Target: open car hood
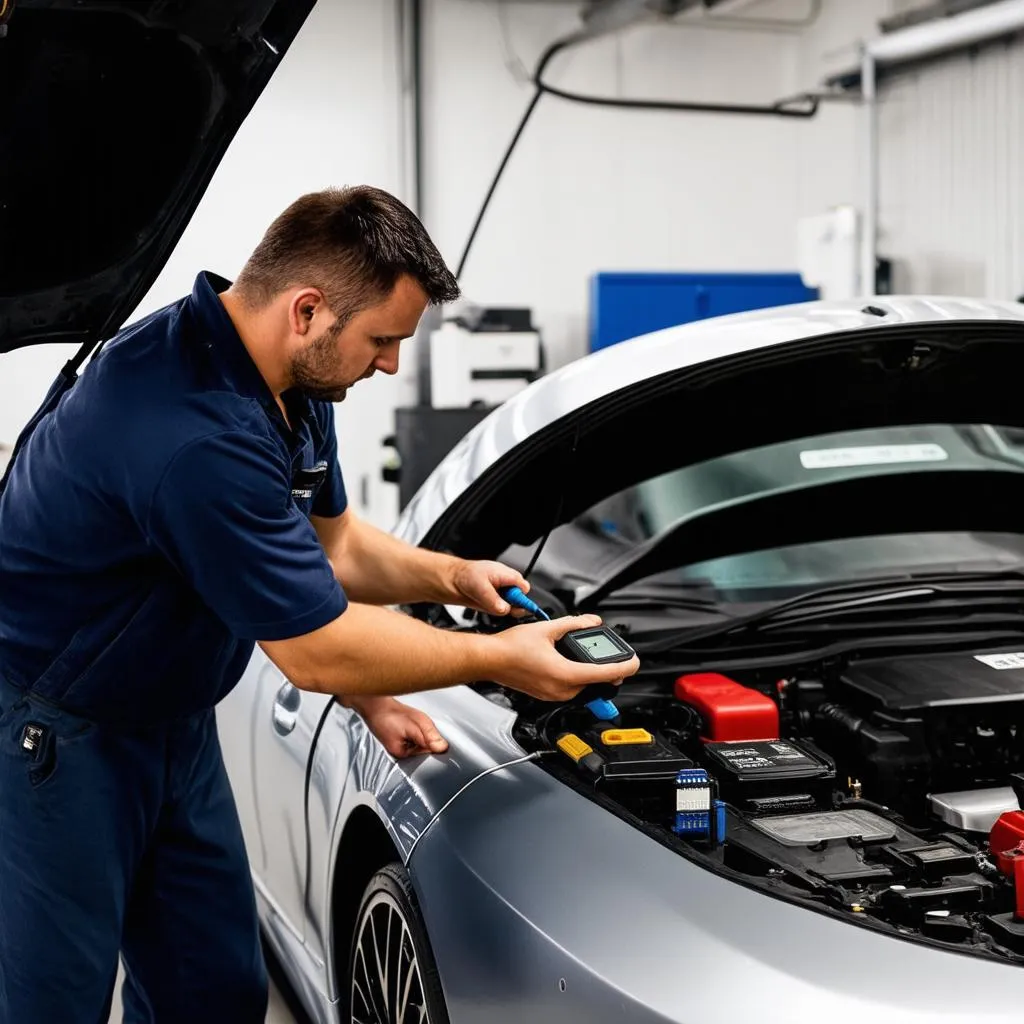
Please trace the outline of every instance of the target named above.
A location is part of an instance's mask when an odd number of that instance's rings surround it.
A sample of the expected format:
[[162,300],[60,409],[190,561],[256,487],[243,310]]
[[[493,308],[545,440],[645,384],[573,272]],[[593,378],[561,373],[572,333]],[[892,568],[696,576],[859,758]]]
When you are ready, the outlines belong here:
[[[647,478],[705,460],[777,442],[865,428],[937,423],[1024,426],[1018,382],[1024,372],[1024,308],[1018,304],[951,298],[888,297],[865,302],[816,302],[700,321],[621,343],[552,372],[503,405],[473,429],[435,470],[402,514],[396,532],[408,541],[473,557],[496,557],[514,544],[531,544],[548,529],[574,518],[597,501]],[[933,491],[935,522],[920,521],[918,529],[942,529],[941,477]],[[963,487],[962,477],[950,473],[950,488]],[[873,530],[885,531],[884,515],[878,515]],[[848,515],[835,522],[840,532],[850,524]]]
[[4,114],[0,124],[0,352],[41,342],[101,341],[115,332],[155,280],[202,196],[226,148],[289,47],[316,0],[16,0],[6,37],[0,38],[0,85]]

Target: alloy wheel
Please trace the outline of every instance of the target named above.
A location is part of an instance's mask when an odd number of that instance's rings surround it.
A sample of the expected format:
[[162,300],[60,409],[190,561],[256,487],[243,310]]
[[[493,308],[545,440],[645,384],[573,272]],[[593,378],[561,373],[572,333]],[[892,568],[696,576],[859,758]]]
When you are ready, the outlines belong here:
[[420,966],[407,922],[401,909],[387,892],[377,891],[365,907],[357,930],[351,985],[351,1024],[431,1024]]

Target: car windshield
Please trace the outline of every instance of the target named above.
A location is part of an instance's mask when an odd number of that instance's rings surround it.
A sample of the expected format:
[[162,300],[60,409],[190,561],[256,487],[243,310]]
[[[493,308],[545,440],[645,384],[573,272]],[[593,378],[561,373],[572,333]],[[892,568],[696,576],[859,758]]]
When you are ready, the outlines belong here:
[[[926,425],[836,433],[754,448],[663,474],[610,496],[552,535],[551,554],[564,566],[568,561],[581,576],[599,577],[610,547],[619,558],[628,546],[639,545],[686,516],[694,515],[725,502],[740,502],[784,489],[833,480],[941,469],[989,468],[1024,472],[1024,432],[988,426]],[[759,601],[832,584],[894,574],[993,570],[1024,567],[1024,534],[924,533],[849,538],[788,546],[721,557],[664,571],[628,588],[633,592],[670,585],[706,588],[718,601]],[[573,543],[568,535],[586,533],[594,544]]]

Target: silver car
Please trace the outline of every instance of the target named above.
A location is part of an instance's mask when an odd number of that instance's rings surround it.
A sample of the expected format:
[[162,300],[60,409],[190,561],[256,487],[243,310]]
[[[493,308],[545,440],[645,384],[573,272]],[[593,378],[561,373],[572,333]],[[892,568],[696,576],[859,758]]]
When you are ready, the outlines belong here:
[[[1024,307],[969,300],[883,298],[866,303],[816,304],[702,322],[618,345],[545,376],[472,430],[425,483],[395,528],[409,542],[472,557],[500,557],[524,570],[545,613],[593,609],[640,653],[642,667],[606,705],[541,703],[483,681],[409,699],[435,719],[451,745],[446,755],[394,761],[350,710],[294,687],[259,653],[218,713],[266,933],[311,1015],[321,1022],[790,1024],[819,1019],[860,1024],[1010,1024],[1024,1007],[1024,557]],[[199,202],[230,140],[286,54],[314,0],[19,0],[0,47],[11,90],[6,98],[0,353],[49,342],[80,346],[54,386],[53,401],[146,295]],[[405,609],[442,629],[505,630],[515,625],[448,606]]]
[[[985,301],[888,297],[863,303],[817,303],[698,322],[620,344],[552,372],[483,420],[443,461],[403,513],[394,531],[410,542],[471,557],[499,557],[528,572],[533,595],[550,615],[593,609],[641,654],[641,672],[623,685],[606,720],[581,703],[549,705],[482,681],[409,699],[433,717],[451,745],[448,754],[394,761],[350,710],[295,688],[259,652],[219,713],[223,743],[243,822],[266,934],[314,1019],[327,1022],[666,1022],[720,1024],[825,1020],[876,1024],[1018,1022],[1024,1000],[1024,825],[1024,449],[1024,307]],[[439,628],[493,631],[515,627],[456,607],[405,608]]]

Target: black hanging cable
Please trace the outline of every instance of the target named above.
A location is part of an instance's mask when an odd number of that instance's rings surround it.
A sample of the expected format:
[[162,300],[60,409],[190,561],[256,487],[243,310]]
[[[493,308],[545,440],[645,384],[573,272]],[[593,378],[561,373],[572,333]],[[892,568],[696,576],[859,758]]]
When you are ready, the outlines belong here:
[[535,90],[514,132],[483,201],[464,247],[456,273],[456,279],[461,280],[469,254],[484,217],[507,165],[524,131],[546,88],[541,85],[540,77],[550,60],[560,51],[579,41],[583,37],[576,35],[561,39],[550,45],[541,57],[532,76]]
[[312,871],[311,848],[312,844],[309,802],[313,769],[318,741],[332,709],[338,702],[337,696],[331,696],[321,714],[314,731],[310,745],[304,775],[303,798],[303,808],[305,843],[304,904],[306,911],[312,913],[311,888],[311,875]]
[[758,105],[619,98],[592,96],[576,93],[541,84],[541,92],[569,101],[584,104],[624,109],[728,114],[758,116],[773,116],[803,119],[811,118],[817,113],[819,102],[817,97],[807,94],[785,99],[767,106]]
[[592,38],[591,33],[578,33],[553,42],[541,56],[532,75],[534,91],[507,147],[484,198],[464,247],[456,272],[456,278],[461,281],[468,258],[484,217],[506,168],[542,96],[548,94],[569,102],[620,109],[778,117],[805,119],[813,118],[819,110],[819,98],[811,94],[803,94],[763,105],[695,102],[645,99],[625,99],[587,95],[560,89],[544,82],[543,75],[552,58],[563,50]]

